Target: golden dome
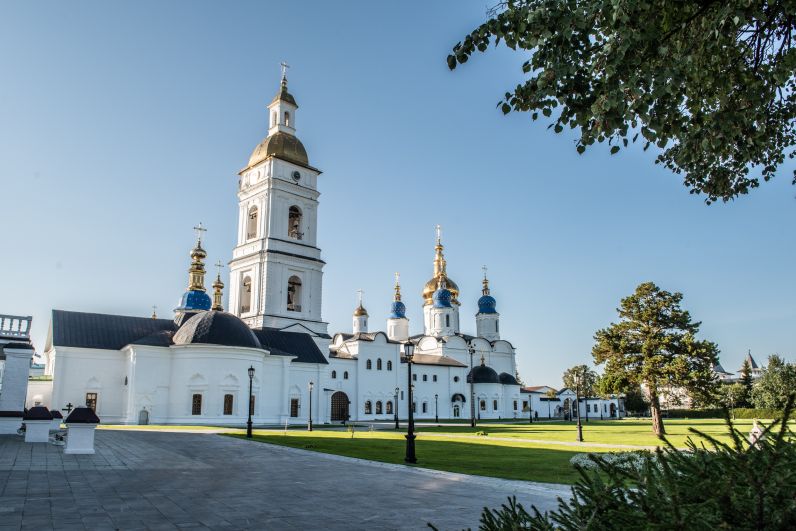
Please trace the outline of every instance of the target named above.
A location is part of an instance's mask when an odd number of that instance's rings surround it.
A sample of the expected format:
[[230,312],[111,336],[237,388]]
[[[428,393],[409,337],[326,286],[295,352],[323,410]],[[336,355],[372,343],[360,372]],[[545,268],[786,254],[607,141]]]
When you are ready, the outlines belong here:
[[459,289],[456,283],[447,276],[446,263],[443,252],[444,248],[441,242],[441,228],[437,225],[437,240],[435,248],[434,271],[434,276],[425,284],[422,295],[424,300],[424,304],[433,304],[433,293],[437,290],[441,279],[445,280],[446,288],[452,293],[452,302],[458,304]]
[[272,156],[298,164],[305,166],[309,165],[307,153],[303,145],[298,138],[290,134],[282,132],[277,132],[265,139],[255,148],[249,160],[248,167],[253,166],[266,159]]
[[[440,275],[438,275],[429,280],[425,285],[423,291],[424,304],[433,304],[433,294],[436,290],[440,279]],[[453,281],[443,273],[441,276],[444,276],[446,284],[446,288],[452,293],[452,302],[458,303],[459,288],[455,282]]]
[[355,310],[353,314],[355,317],[364,316],[368,316],[366,309],[362,306],[361,302],[360,304]]

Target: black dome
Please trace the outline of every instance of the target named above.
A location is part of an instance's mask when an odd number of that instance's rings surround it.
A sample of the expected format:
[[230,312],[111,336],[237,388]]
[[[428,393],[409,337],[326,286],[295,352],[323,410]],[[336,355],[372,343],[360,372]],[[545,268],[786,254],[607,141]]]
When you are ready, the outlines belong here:
[[174,345],[201,344],[209,344],[255,348],[262,348],[260,342],[248,326],[239,318],[229,313],[218,311],[205,311],[193,316],[184,323],[174,335],[173,340]]
[[499,379],[500,383],[506,385],[519,385],[515,377],[508,373],[504,372],[499,374]]
[[498,375],[495,370],[490,367],[484,365],[480,365],[473,368],[467,376],[467,383],[500,383]]

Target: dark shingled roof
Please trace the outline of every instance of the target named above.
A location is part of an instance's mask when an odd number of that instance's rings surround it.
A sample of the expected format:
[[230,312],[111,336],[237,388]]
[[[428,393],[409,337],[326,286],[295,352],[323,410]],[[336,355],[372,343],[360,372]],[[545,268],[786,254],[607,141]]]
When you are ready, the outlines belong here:
[[63,415],[59,412],[61,411],[54,410],[50,411],[50,412],[54,420],[55,419],[62,419],[63,417]]
[[77,407],[68,415],[64,422],[65,424],[75,423],[96,424],[100,423],[100,420],[92,409],[87,407]]
[[261,345],[259,340],[247,325],[237,316],[221,311],[205,311],[192,317],[180,327],[173,337],[174,345],[207,344],[253,348],[260,349]]
[[47,408],[43,406],[36,406],[27,410],[24,415],[23,420],[52,420],[53,416]]
[[136,317],[57,310],[53,310],[52,319],[52,342],[54,346],[118,350],[129,344],[154,333],[165,331],[174,332],[177,326],[171,319],[153,319],[145,317]]
[[264,348],[270,351],[272,355],[297,356],[292,362],[307,363],[329,364],[310,334],[288,332],[284,332],[274,328],[262,328],[252,330],[257,337]]
[[1,411],[0,412],[0,418],[22,418],[25,412],[21,411],[13,411],[3,410]]
[[473,368],[467,375],[467,383],[500,383],[498,375],[492,368],[484,365],[480,365]]
[[508,373],[504,372],[499,374],[499,379],[500,383],[506,385],[519,385],[515,377]]

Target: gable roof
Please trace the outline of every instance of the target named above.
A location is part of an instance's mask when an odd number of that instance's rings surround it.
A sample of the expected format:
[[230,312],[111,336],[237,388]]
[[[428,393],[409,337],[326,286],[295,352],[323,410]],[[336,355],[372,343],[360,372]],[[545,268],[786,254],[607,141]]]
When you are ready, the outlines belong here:
[[[413,354],[412,363],[416,365],[431,365],[467,368],[467,365],[447,356],[432,354]],[[400,362],[405,363],[406,358],[402,356]]]
[[[154,319],[147,317],[139,317],[56,310],[52,311],[52,345],[56,346],[116,350],[120,350],[125,346],[140,340],[140,344],[163,346],[170,344],[170,335],[178,328],[171,319]],[[158,336],[150,339],[143,339],[149,336]]]
[[251,329],[259,340],[263,348],[269,350],[272,355],[291,356],[297,356],[292,362],[307,363],[329,364],[310,334],[291,332],[287,332],[274,328]]

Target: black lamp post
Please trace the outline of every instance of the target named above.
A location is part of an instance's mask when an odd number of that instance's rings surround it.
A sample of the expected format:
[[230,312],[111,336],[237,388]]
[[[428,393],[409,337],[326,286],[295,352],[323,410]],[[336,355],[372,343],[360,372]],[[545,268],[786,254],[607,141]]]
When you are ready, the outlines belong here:
[[470,383],[471,405],[471,415],[470,424],[472,428],[476,426],[475,414],[474,381],[473,367],[474,369],[473,361],[473,357],[475,352],[475,348],[472,344],[468,344],[468,349],[470,356]]
[[253,415],[252,406],[253,399],[252,388],[252,384],[255,371],[254,367],[250,366],[248,370],[248,374],[250,383],[249,388],[248,418],[247,423],[247,429],[246,438],[252,438],[252,413]]
[[438,415],[438,394],[435,394],[435,422],[437,423],[439,422]]
[[393,406],[394,410],[395,430],[399,430],[399,422],[398,407],[399,387],[396,387],[394,391],[395,391],[394,398],[394,402]]
[[405,462],[413,464],[417,462],[415,451],[414,419],[413,412],[412,368],[412,361],[415,347],[410,341],[404,344],[404,352],[408,370],[408,428],[406,436],[407,443],[406,448]]
[[529,413],[529,424],[532,424],[533,422],[533,411],[531,407],[532,401],[531,395],[529,395],[528,405]]
[[581,380],[580,375],[576,375],[576,406],[575,410],[577,414],[577,442],[583,442],[582,430],[581,417],[579,409],[579,403],[580,393],[579,395],[580,387],[580,382]]
[[311,380],[308,385],[309,395],[309,404],[308,427],[308,431],[313,431],[312,414],[312,393],[314,384]]

